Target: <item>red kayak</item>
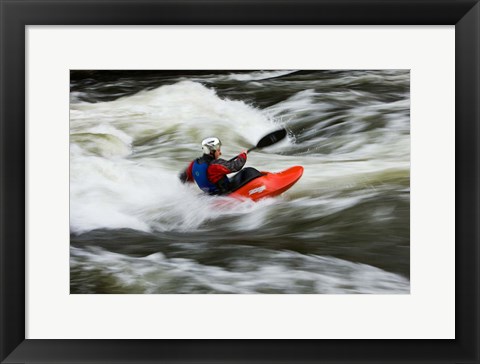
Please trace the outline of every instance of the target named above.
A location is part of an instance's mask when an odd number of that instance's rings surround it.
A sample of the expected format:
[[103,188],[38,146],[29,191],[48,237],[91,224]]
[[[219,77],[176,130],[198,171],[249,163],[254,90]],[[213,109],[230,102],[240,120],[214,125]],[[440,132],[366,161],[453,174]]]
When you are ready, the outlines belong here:
[[268,197],[271,197],[279,195],[287,190],[295,184],[299,180],[303,173],[303,166],[294,166],[276,173],[266,172],[262,172],[263,175],[252,180],[230,194],[227,196],[242,199],[248,198],[254,201]]

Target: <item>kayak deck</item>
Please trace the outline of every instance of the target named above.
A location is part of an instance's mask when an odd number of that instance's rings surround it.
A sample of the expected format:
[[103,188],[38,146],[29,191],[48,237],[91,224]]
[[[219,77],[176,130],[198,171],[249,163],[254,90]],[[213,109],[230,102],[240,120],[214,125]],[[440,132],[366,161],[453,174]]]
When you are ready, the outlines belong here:
[[299,180],[303,173],[303,166],[294,166],[276,173],[266,172],[262,172],[263,175],[252,180],[247,183],[227,196],[242,199],[248,198],[254,201],[268,197],[273,197],[279,195],[287,190],[295,184]]

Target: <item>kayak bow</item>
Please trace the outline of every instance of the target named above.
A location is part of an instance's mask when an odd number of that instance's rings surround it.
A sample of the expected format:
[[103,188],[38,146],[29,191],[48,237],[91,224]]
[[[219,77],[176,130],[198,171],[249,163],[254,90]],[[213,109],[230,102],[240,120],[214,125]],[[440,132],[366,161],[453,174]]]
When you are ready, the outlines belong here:
[[303,166],[294,166],[276,173],[268,172],[262,172],[262,176],[256,178],[250,181],[238,189],[228,195],[230,197],[241,199],[247,198],[256,201],[268,197],[273,197],[279,195],[287,190],[295,184],[301,177],[303,173]]

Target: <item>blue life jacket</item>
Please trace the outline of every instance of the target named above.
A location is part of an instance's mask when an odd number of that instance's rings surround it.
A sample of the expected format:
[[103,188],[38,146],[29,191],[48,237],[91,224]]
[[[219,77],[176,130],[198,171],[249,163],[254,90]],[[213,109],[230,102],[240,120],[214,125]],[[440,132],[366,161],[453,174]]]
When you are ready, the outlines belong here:
[[199,187],[201,189],[205,192],[211,194],[216,194],[219,192],[217,186],[208,180],[207,174],[207,170],[209,166],[208,162],[199,163],[198,160],[195,160],[192,167],[192,174],[195,181]]

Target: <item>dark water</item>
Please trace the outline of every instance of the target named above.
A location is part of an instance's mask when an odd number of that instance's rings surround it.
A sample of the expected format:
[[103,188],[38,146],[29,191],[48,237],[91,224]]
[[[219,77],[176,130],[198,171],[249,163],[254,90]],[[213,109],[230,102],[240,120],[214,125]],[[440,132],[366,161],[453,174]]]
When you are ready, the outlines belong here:
[[[360,71],[71,71],[70,143],[70,163],[71,293],[410,293],[410,73],[404,70]],[[261,137],[280,127],[287,128],[288,138],[274,146],[250,153],[246,164],[261,170],[279,171],[294,165],[302,165],[305,169],[302,179],[282,196],[256,203],[203,195],[197,187],[182,185],[177,178],[178,172],[201,153],[199,143],[203,138],[214,135],[222,139],[224,157],[228,158],[257,143]]]

